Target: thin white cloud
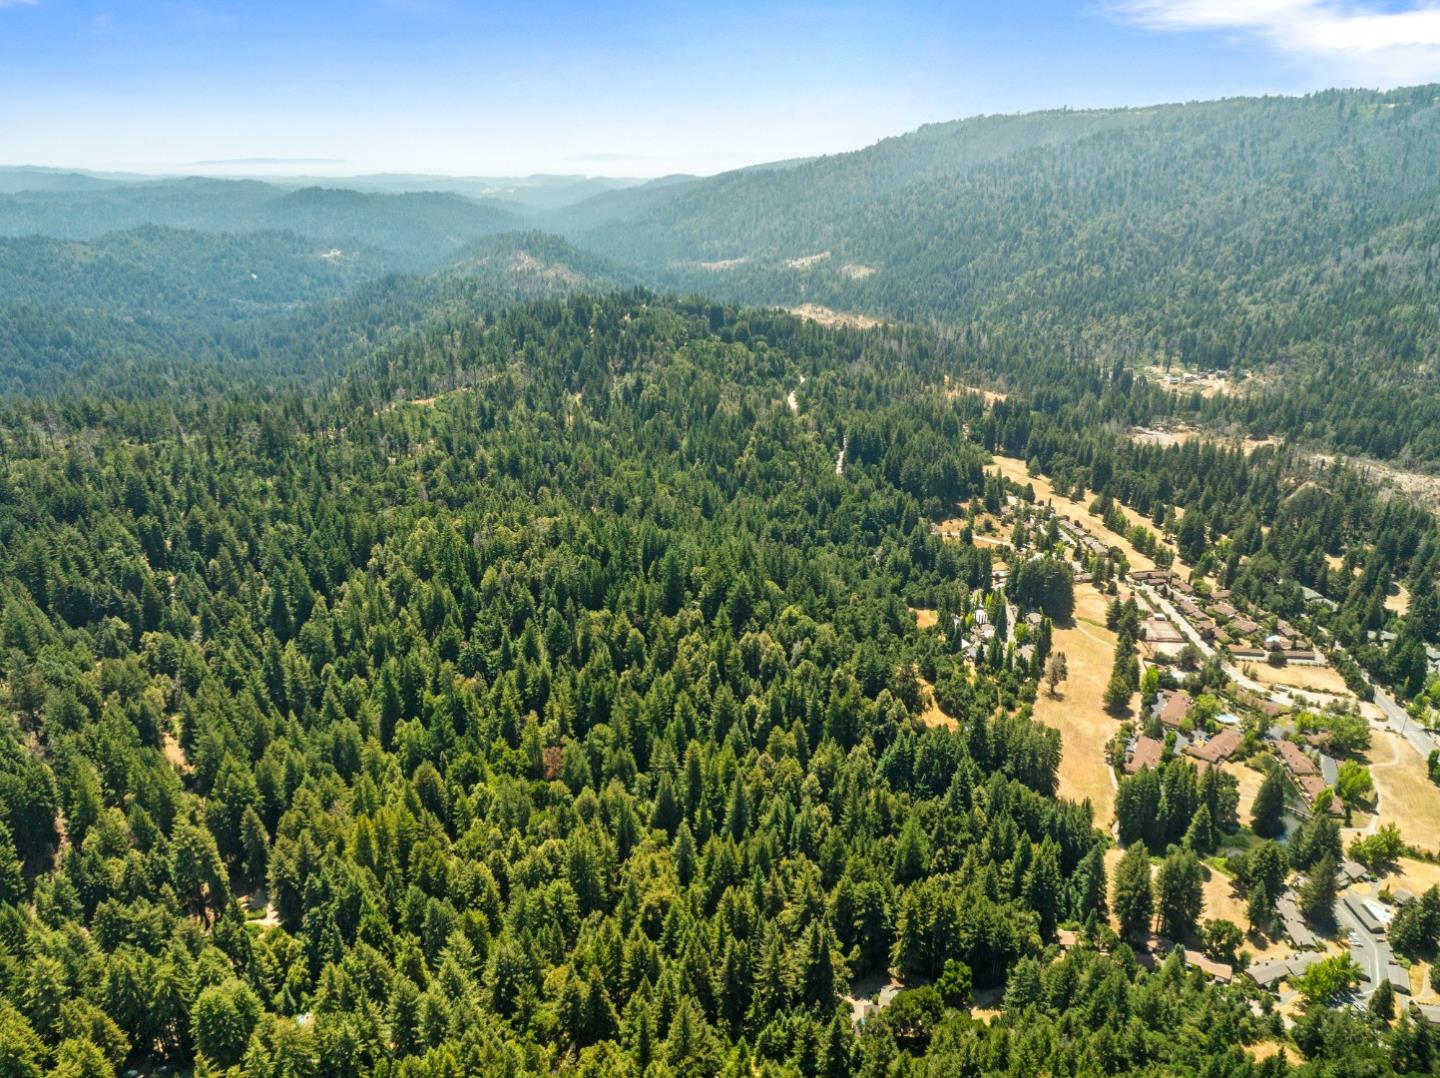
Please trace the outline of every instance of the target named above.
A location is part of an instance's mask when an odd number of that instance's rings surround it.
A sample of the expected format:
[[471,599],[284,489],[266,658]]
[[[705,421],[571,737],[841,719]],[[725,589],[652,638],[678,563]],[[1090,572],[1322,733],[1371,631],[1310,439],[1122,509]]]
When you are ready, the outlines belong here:
[[39,0],[0,0],[0,9],[25,6],[35,6]]
[[1340,73],[1390,85],[1440,77],[1440,2],[1429,0],[1400,9],[1381,9],[1374,4],[1336,0],[1113,0],[1107,10],[1126,21],[1158,31],[1230,31],[1252,37],[1283,53],[1322,62]]

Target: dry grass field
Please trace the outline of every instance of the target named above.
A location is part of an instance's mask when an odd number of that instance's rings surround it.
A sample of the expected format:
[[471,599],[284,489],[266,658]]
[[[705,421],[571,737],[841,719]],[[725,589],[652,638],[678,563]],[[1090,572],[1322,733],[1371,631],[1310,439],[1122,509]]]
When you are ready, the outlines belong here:
[[1433,886],[1440,885],[1440,865],[1402,856],[1395,871],[1381,879],[1381,885],[1391,889],[1403,888],[1419,895]]
[[927,630],[935,626],[938,622],[939,615],[937,611],[932,609],[914,608],[910,608],[912,613],[915,615],[918,627],[922,630]]
[[857,329],[869,329],[881,325],[881,320],[867,315],[841,312],[816,304],[809,303],[788,309],[789,313],[827,327],[837,327]]
[[986,405],[1008,400],[1008,393],[986,389],[961,383],[952,383],[947,375],[944,382],[947,397],[953,398],[962,394],[973,394],[981,396]]
[[[1154,560],[1137,550],[1123,537],[1111,532],[1096,518],[1090,515],[1087,508],[1094,496],[1089,491],[1081,502],[1074,502],[1058,494],[1047,477],[1029,477],[1025,461],[1015,458],[994,456],[992,466],[1004,477],[1023,486],[1028,483],[1032,486],[1039,501],[1050,503],[1059,515],[1076,522],[1106,544],[1117,547],[1124,553],[1134,571],[1155,569]],[[1156,530],[1152,522],[1125,506],[1118,506],[1130,525],[1140,524],[1152,532]]]
[[919,718],[924,725],[932,727],[939,727],[951,730],[958,729],[959,725],[958,721],[944,713],[935,702],[933,685],[921,677],[922,695],[924,703],[924,710],[920,713]]
[[1118,722],[1105,711],[1101,700],[1114,663],[1114,634],[1103,628],[1107,600],[1095,588],[1084,584],[1076,586],[1076,620],[1070,627],[1055,627],[1052,649],[1066,654],[1069,677],[1060,687],[1060,696],[1053,697],[1042,687],[1037,696],[1034,711],[1035,719],[1060,731],[1062,738],[1062,755],[1059,771],[1059,795],[1076,800],[1090,799],[1098,826],[1107,830],[1113,820],[1115,792],[1110,769],[1105,761],[1105,746],[1116,731]]
[[1266,685],[1291,687],[1299,690],[1317,692],[1353,699],[1353,695],[1338,671],[1328,666],[1293,665],[1277,668],[1261,661],[1247,664],[1247,671],[1257,681]]
[[[1428,778],[1425,762],[1400,735],[1377,729],[1373,731],[1372,745],[1366,756],[1379,799],[1378,810],[1381,825],[1395,823],[1408,843],[1432,851],[1440,849],[1440,790]],[[1436,869],[1438,881],[1440,869]]]
[[1236,778],[1239,788],[1239,803],[1237,812],[1241,824],[1248,824],[1256,797],[1263,780],[1261,773],[1244,763],[1231,761],[1221,765],[1221,771]]
[[1253,1060],[1257,1063],[1281,1054],[1290,1066],[1299,1066],[1304,1059],[1292,1045],[1274,1040],[1265,1040],[1252,1045],[1246,1046],[1246,1050]]

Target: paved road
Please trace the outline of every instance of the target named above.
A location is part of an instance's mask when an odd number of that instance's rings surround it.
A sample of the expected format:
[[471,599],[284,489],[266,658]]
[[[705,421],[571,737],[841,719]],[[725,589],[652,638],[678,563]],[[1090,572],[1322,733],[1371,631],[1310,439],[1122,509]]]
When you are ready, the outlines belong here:
[[[1134,588],[1143,595],[1175,624],[1186,639],[1197,647],[1207,659],[1217,654],[1216,648],[1207,642],[1182,613],[1169,601],[1148,584],[1134,583]],[[1222,658],[1222,670],[1232,681],[1251,692],[1282,706],[1290,706],[1294,702],[1287,693],[1272,686],[1265,685],[1246,676],[1235,666]]]
[[1346,931],[1355,935],[1359,942],[1350,945],[1351,957],[1365,974],[1368,979],[1368,987],[1362,988],[1360,993],[1363,997],[1371,994],[1388,975],[1392,954],[1389,943],[1372,935],[1350,912],[1343,900],[1337,899],[1335,913],[1337,924]]
[[[1429,754],[1440,747],[1440,737],[1418,726],[1405,710],[1384,690],[1367,677],[1367,681],[1373,689],[1373,701],[1385,717],[1383,722],[1372,720],[1374,724],[1395,730],[1402,734],[1422,760],[1428,761]],[[1217,653],[1216,649],[1206,642],[1174,605],[1147,584],[1135,583],[1134,588],[1143,594],[1173,622],[1190,642],[1196,645],[1207,658]],[[1245,676],[1236,666],[1222,660],[1222,669],[1231,680],[1242,687],[1281,706],[1294,705],[1294,698],[1285,689],[1265,685]],[[1344,649],[1337,647],[1336,651],[1343,655]]]
[[[1385,717],[1384,721],[1372,720],[1372,724],[1399,732],[1422,759],[1427,762],[1431,752],[1440,748],[1440,738],[1419,726],[1398,702],[1366,675],[1366,680],[1373,692],[1373,702]],[[1349,657],[1343,648],[1336,646],[1335,652]]]
[[1423,760],[1428,760],[1429,754],[1440,746],[1440,738],[1420,727],[1394,699],[1372,682],[1375,703],[1386,717],[1390,727],[1401,733]]

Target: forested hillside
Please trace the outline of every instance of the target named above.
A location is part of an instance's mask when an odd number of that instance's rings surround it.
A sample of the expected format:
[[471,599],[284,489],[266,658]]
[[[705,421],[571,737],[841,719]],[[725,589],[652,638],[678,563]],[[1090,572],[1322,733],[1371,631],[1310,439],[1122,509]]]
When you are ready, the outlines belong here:
[[86,191],[60,190],[26,191],[0,196],[0,235],[43,235],[66,239],[89,239],[145,224],[212,232],[288,231],[309,239],[386,250],[415,269],[432,268],[461,246],[479,237],[516,228],[523,220],[504,206],[448,193],[418,192],[391,194],[318,187],[292,189],[262,182],[189,179],[113,185]]
[[601,220],[588,220],[584,203],[556,223],[580,243],[638,267],[654,282],[754,303],[820,303],[842,311],[946,321],[1004,348],[1134,364],[1169,363],[1279,371],[1283,388],[1238,412],[1253,430],[1333,441],[1341,449],[1433,461],[1440,248],[1440,92],[1432,86],[1383,94],[1343,91],[1307,97],[1239,100],[1103,112],[984,118],[936,126],[862,150],[777,171],[752,170],[659,190],[607,195]]
[[338,295],[349,288],[382,275],[389,267],[380,252],[364,249],[340,251],[290,233],[258,232],[230,236],[146,226],[87,241],[65,241],[43,236],[0,237],[0,293],[7,302],[55,308],[125,312],[144,317],[166,312],[182,317],[229,317],[245,311],[279,311],[286,307]]
[[312,385],[381,342],[470,310],[484,311],[517,302],[584,289],[609,289],[629,283],[630,275],[599,257],[575,249],[559,238],[534,232],[487,236],[460,247],[445,266],[428,275],[390,273],[407,260],[379,250],[335,248],[288,233],[215,234],[147,226],[89,241],[61,241],[40,237],[0,239],[0,391],[36,397],[64,390],[129,396],[159,392],[188,394],[254,379]]
[[[494,281],[494,300],[524,298],[574,279],[645,285],[764,305],[819,304],[841,312],[936,323],[999,354],[1114,364],[1258,372],[1241,394],[1183,405],[1183,417],[1430,468],[1437,460],[1436,362],[1440,351],[1440,87],[1389,92],[1336,91],[1299,98],[1240,99],[1134,109],[984,117],[926,127],[857,152],[745,169],[706,179],[679,177],[616,189],[559,209],[549,198],[573,187],[531,184],[528,205],[433,192],[387,193],[200,179],[120,183],[58,173],[8,173],[13,182],[51,188],[0,195],[0,234],[125,243],[103,235],[142,224],[237,235],[236,248],[193,276],[199,289],[247,252],[255,231],[288,231],[333,253],[352,286],[376,268],[450,276],[448,266],[484,237],[525,228],[564,233],[577,247],[561,261],[596,267],[548,277],[511,261],[518,272],[497,280],[492,259],[471,276]],[[147,318],[193,321],[190,310],[126,302],[151,282],[143,275],[116,285],[100,321],[59,337],[59,353],[93,365],[112,338],[141,353]],[[162,335],[157,349],[170,361],[191,350],[212,359],[223,326],[186,336]],[[62,288],[73,248],[58,247],[42,273]],[[6,251],[6,268],[23,275],[43,245]],[[322,273],[280,298],[301,305],[327,286]],[[90,309],[83,274],[72,297],[57,297],[72,311]],[[357,186],[406,186],[406,177],[357,180]],[[278,296],[296,270],[269,274]],[[25,364],[44,365],[31,339]]]
[[[1004,489],[983,476],[987,446],[1025,446],[1056,473],[1114,474],[1117,495],[1183,505],[1248,535],[1248,505],[1281,544],[1299,522],[1359,551],[1377,532],[1360,490],[1348,517],[1332,502],[1273,516],[1289,481],[1275,456],[1165,454],[1131,463],[1079,416],[1119,406],[1134,384],[1088,370],[1059,385],[1058,422],[934,388],[955,358],[914,338],[828,331],[789,317],[635,294],[452,317],[385,345],[322,393],[280,391],[9,405],[0,419],[5,700],[0,779],[0,1054],[13,1074],[97,1074],[164,1059],[249,1075],[1167,1073],[1282,1074],[1286,1056],[1250,1050],[1282,1033],[1267,996],[1244,980],[1216,987],[1176,953],[1148,972],[1104,921],[1111,889],[1090,808],[1055,797],[1059,735],[1029,718],[1052,626],[1039,618],[1028,659],[1001,642],[972,666],[949,633],[920,630],[910,607],[1003,614],[986,548],[933,535],[928,522],[967,503],[999,506]],[[1393,1031],[1355,1012],[1314,1008],[1295,1027],[1311,1073],[1430,1073],[1439,1061],[1428,1028],[1403,1018]],[[852,979],[893,966],[908,989],[859,1027],[844,996]],[[976,992],[1004,1006],[990,1022],[970,1016]],[[924,714],[931,685],[945,721]]]

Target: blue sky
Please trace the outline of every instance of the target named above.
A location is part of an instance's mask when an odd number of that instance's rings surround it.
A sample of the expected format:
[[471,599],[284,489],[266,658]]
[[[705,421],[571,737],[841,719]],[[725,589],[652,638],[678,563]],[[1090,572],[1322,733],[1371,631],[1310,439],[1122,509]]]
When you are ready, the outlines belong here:
[[[383,170],[495,175],[542,171],[645,176],[680,171],[708,173],[754,162],[853,149],[929,122],[982,113],[1146,103],[1256,93],[1292,93],[1338,85],[1386,86],[1440,79],[1440,0],[917,0],[911,3],[684,2],[603,4],[555,0],[479,3],[443,0],[0,0],[0,161],[156,171],[352,173]],[[237,159],[304,159],[305,164],[197,164]]]

